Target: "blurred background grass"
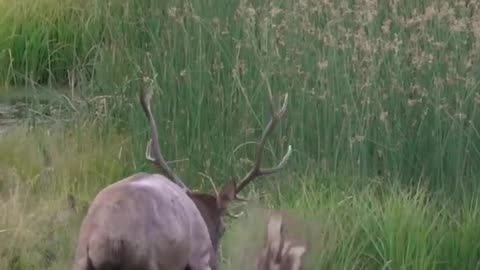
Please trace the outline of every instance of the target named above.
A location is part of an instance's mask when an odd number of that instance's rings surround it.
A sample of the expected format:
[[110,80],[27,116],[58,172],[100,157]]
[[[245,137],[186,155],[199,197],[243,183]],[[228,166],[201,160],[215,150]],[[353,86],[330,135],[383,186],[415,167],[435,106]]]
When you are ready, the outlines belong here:
[[[268,143],[265,164],[276,162],[291,143],[294,150],[287,169],[271,179],[257,181],[252,196],[263,190],[269,196],[262,202],[268,206],[287,208],[301,213],[315,243],[307,259],[310,269],[480,269],[479,183],[480,136],[478,132],[480,20],[479,4],[471,1],[386,1],[358,0],[202,1],[193,0],[171,1],[23,0],[15,2],[0,0],[0,102],[17,108],[18,127],[7,130],[0,138],[0,269],[65,269],[69,264],[79,222],[86,205],[102,187],[136,171],[156,171],[143,159],[148,127],[136,98],[140,85],[136,75],[142,70],[154,79],[153,109],[157,117],[163,152],[176,171],[195,189],[211,190],[198,171],[211,176],[219,186],[231,177],[245,173],[251,165],[255,140],[268,120],[267,87],[276,95],[289,93],[289,110]],[[262,212],[253,212],[243,220],[233,222],[222,249],[225,266],[231,269],[240,266],[242,250],[259,244],[245,241],[249,233],[255,236],[264,225],[249,220]],[[72,195],[76,211],[69,210]]]

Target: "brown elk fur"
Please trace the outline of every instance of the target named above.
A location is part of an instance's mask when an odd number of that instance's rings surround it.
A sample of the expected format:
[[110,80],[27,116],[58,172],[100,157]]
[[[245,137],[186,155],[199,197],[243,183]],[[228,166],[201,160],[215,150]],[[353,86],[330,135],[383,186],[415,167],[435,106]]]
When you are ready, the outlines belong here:
[[233,199],[234,190],[228,189],[221,193],[223,197],[223,201],[211,195],[191,192],[186,193],[168,179],[160,175],[139,173],[111,185],[100,192],[92,203],[86,216],[81,226],[78,245],[76,252],[74,270],[95,269],[133,269],[157,270],[166,269],[183,269],[188,265],[193,269],[216,269],[216,248],[223,229],[221,219],[222,215],[229,198]]

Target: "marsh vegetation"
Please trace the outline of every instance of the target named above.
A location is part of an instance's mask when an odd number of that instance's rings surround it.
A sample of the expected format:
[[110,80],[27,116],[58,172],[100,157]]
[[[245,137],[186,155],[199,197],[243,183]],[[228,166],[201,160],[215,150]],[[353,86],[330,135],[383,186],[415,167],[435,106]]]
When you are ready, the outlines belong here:
[[[0,204],[0,270],[65,269],[70,265],[80,221],[88,204],[100,189],[134,172],[156,170],[144,158],[148,126],[138,101],[138,71],[146,72],[154,81],[154,110],[158,123],[163,152],[177,173],[194,189],[211,190],[208,175],[220,186],[234,176],[242,176],[254,160],[254,143],[268,120],[267,88],[277,95],[289,92],[289,110],[266,146],[265,164],[275,164],[291,143],[293,150],[287,168],[278,175],[258,181],[246,194],[263,206],[288,209],[298,214],[311,245],[306,257],[307,269],[480,269],[480,132],[480,83],[480,4],[474,1],[281,0],[277,1],[236,0],[228,1],[29,0],[15,1],[0,0],[0,84]],[[265,214],[254,206],[243,219],[232,221],[222,244],[222,263],[224,269],[243,269],[252,251],[250,239],[259,239],[265,226],[258,221],[266,219]]]

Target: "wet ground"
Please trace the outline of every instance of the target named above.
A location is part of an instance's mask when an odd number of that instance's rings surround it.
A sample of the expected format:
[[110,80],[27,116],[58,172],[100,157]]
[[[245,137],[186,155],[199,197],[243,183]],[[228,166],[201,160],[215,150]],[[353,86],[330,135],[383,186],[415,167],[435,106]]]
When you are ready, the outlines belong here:
[[56,108],[60,107],[59,103],[60,97],[59,91],[54,91],[50,89],[38,89],[18,88],[6,90],[0,87],[0,135],[4,134],[9,129],[22,124],[28,119],[35,118],[35,124],[46,122],[47,118],[51,120]]
[[14,127],[22,122],[22,111],[24,110],[25,104],[16,104],[0,103],[0,136],[4,133],[10,128]]

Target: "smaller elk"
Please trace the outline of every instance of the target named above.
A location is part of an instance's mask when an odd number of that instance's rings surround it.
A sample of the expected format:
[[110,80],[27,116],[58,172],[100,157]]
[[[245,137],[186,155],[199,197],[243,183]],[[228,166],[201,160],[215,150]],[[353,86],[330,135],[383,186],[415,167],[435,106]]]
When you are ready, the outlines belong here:
[[284,225],[282,215],[278,213],[275,213],[270,216],[267,226],[266,242],[265,245],[257,259],[257,270],[298,270],[302,269],[302,258],[306,251],[306,247],[302,244],[295,245],[291,240],[286,239],[284,231]]
[[288,94],[284,100],[279,110],[277,110],[270,93],[271,118],[256,146],[256,159],[252,168],[237,186],[236,180],[229,181],[220,192],[213,194],[190,191],[179,177],[174,174],[161,154],[158,137],[156,122],[150,108],[151,90],[144,87],[140,99],[141,104],[150,125],[150,140],[147,146],[146,157],[162,171],[165,176],[157,174],[137,173],[106,187],[99,192],[91,204],[81,226],[72,270],[190,270],[217,270],[217,255],[219,242],[224,232],[223,216],[229,215],[227,208],[232,201],[239,198],[237,194],[256,178],[273,174],[284,167],[291,153],[291,147],[277,166],[270,168],[261,168],[262,152],[267,138],[286,111]]

